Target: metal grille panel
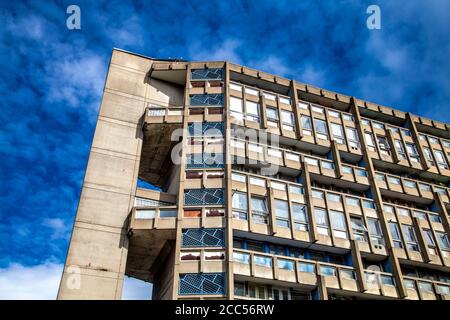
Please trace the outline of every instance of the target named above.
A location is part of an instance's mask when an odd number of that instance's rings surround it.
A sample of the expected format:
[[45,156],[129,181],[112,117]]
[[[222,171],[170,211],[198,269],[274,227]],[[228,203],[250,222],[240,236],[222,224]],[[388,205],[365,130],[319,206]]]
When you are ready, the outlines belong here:
[[190,169],[203,168],[223,168],[224,166],[223,158],[223,154],[212,154],[206,153],[204,154],[188,154],[187,157],[186,168]]
[[225,294],[225,273],[205,273],[203,274],[180,274],[179,293],[181,295],[210,294]]
[[191,95],[190,98],[190,106],[223,106],[223,103],[224,99],[223,94],[200,94],[196,95]]
[[184,197],[184,205],[205,205],[209,204],[216,205],[222,205],[224,202],[224,190],[220,188],[215,189],[211,188],[209,189],[191,189],[185,190]]
[[224,234],[224,228],[203,228],[199,229],[196,229],[184,229],[182,233],[182,247],[222,247],[225,245]]
[[192,70],[191,77],[192,80],[222,80],[223,78],[223,69],[221,68],[211,68],[209,69],[196,69]]
[[224,126],[223,122],[193,122],[195,123],[190,123],[188,127],[188,131],[190,136],[200,136],[223,135],[223,130]]

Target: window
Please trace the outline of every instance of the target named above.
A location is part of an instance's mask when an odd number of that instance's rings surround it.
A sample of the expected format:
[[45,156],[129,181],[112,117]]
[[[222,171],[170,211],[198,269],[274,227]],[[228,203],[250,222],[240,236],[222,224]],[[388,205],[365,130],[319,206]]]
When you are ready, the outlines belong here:
[[278,227],[287,228],[291,227],[290,226],[289,217],[289,209],[288,202],[283,200],[275,199],[275,209],[276,223]]
[[360,124],[365,125],[369,126],[370,125],[370,121],[367,119],[363,119],[362,117],[361,122],[362,123]]
[[388,176],[388,182],[395,185],[400,185],[400,179],[396,178],[397,177]]
[[278,127],[278,110],[273,108],[266,108],[267,118],[268,124],[269,124],[274,127]]
[[315,273],[315,264],[303,262],[299,262],[299,270],[300,272],[311,273]]
[[381,181],[385,181],[385,176],[382,174],[376,173],[375,176],[376,180]]
[[350,167],[343,165],[342,168],[342,172],[346,174],[353,174],[353,169]]
[[230,114],[237,119],[242,120],[243,120],[243,108],[242,99],[236,98],[234,97],[230,97]]
[[311,117],[302,115],[301,120],[303,132],[304,134],[311,135],[312,127],[311,121]]
[[435,233],[439,244],[442,250],[450,251],[450,245],[448,237],[446,233],[436,231]]
[[251,95],[258,96],[259,94],[259,90],[247,87],[245,87],[245,93]]
[[347,127],[345,128],[348,141],[350,146],[355,148],[359,148],[359,140],[357,131],[353,128]]
[[383,236],[381,229],[379,220],[371,218],[367,219],[369,234],[373,243],[379,245],[384,245],[384,241]]
[[410,130],[406,129],[401,129],[401,130],[403,134],[404,135],[410,137],[411,137],[411,133]]
[[292,206],[293,214],[294,226],[295,230],[306,231],[308,231],[308,221],[306,211],[306,206],[301,204],[293,203]]
[[314,124],[316,133],[318,138],[326,140],[328,140],[328,134],[326,122],[322,120],[318,119],[314,119]]
[[443,146],[446,148],[450,148],[450,141],[444,140],[442,140]]
[[337,194],[331,193],[327,193],[327,199],[328,201],[337,202],[341,202],[341,196]]
[[406,154],[402,143],[401,140],[394,140],[394,142],[395,148],[400,159],[406,159]]
[[328,228],[327,215],[326,211],[324,209],[315,207],[314,209],[315,219],[316,219],[317,229],[318,233],[327,236],[329,236]]
[[419,186],[420,190],[427,192],[431,192],[431,186],[427,184],[419,183]]
[[431,151],[431,149],[427,147],[423,147],[424,154],[427,161],[433,166],[434,166],[434,161]]
[[371,151],[375,151],[375,144],[372,133],[366,132],[364,134],[367,145],[369,150]]
[[263,92],[263,97],[264,95],[265,99],[273,101],[276,101],[276,95],[265,92]]
[[445,156],[443,152],[439,150],[433,150],[437,163],[439,167],[446,170],[450,168],[449,167],[445,158]]
[[359,203],[359,199],[357,198],[350,197],[346,197],[346,204],[349,205],[353,206],[357,206],[361,205]]
[[267,203],[265,198],[257,197],[253,197],[252,195],[251,199],[252,211],[252,221],[256,223],[267,224],[268,222],[268,212]]
[[382,123],[374,121],[372,121],[373,128],[380,129],[380,130],[384,130],[384,125]]
[[408,180],[403,180],[403,183],[405,187],[416,189],[417,187],[416,183],[414,181]]
[[366,170],[362,169],[355,169],[355,172],[357,176],[366,177],[368,176],[366,175],[368,175]]
[[393,214],[394,212],[394,207],[389,205],[383,205],[383,211],[387,213]]
[[347,231],[346,227],[345,216],[343,212],[331,210],[330,212],[331,218],[330,218],[334,236],[340,238],[347,239]]
[[232,201],[233,217],[234,219],[243,220],[247,220],[247,194],[242,192],[234,192],[232,196]]
[[237,252],[233,252],[233,259],[236,263],[237,262],[245,264],[249,264],[250,259],[250,255],[246,253]]
[[433,137],[429,136],[428,138],[430,143],[433,144],[437,144],[439,143],[438,139],[437,139]]
[[251,121],[258,122],[260,121],[260,117],[259,104],[255,102],[249,101],[245,101],[246,107],[246,119]]
[[328,110],[328,115],[331,117],[338,118],[339,120],[340,116],[339,112],[337,112],[332,110]]
[[294,131],[294,115],[292,112],[283,110],[281,112],[281,116],[283,128],[292,131]]
[[402,225],[403,232],[405,236],[407,244],[407,248],[410,250],[415,251],[420,251],[419,248],[417,241],[416,235],[413,227],[409,225]]
[[343,120],[348,121],[352,121],[353,123],[354,119],[353,116],[348,114],[342,114],[342,116]]
[[289,191],[292,193],[302,195],[304,194],[304,189],[301,187],[293,185],[290,185],[289,187]]
[[304,158],[305,163],[310,164],[308,165],[316,166],[317,168],[318,164],[318,160],[316,159],[311,158],[307,157]]
[[442,223],[441,217],[440,216],[436,214],[432,214],[430,213],[429,217],[431,222],[438,223]]
[[279,269],[283,269],[292,271],[293,269],[294,271],[294,261],[290,260],[280,259],[278,259],[278,263],[277,264]]
[[340,144],[344,144],[345,142],[344,134],[343,132],[343,128],[341,125],[333,123],[331,123],[331,129],[333,138],[336,142]]
[[312,192],[312,197],[318,199],[322,199],[323,201],[324,197],[324,193],[322,191],[316,190],[313,189]]
[[255,264],[260,266],[267,267],[271,268],[272,266],[272,258],[270,257],[262,256],[258,255],[254,255],[254,262]]
[[135,219],[154,219],[156,211],[154,210],[137,209],[135,213]]
[[321,167],[324,169],[334,170],[334,166],[333,162],[325,161],[322,160],[321,163]]
[[427,216],[426,213],[418,211],[413,211],[413,216],[420,220],[426,221],[427,220]]
[[405,217],[409,217],[410,215],[410,214],[409,210],[405,208],[397,207],[397,211],[398,215],[405,216]]
[[249,180],[250,184],[262,187],[266,187],[266,181],[263,179],[254,177],[250,177]]
[[246,181],[246,176],[241,174],[233,173],[232,172],[232,176],[231,176],[233,181],[235,181],[245,183]]
[[362,200],[362,204],[364,208],[371,209],[375,209],[375,203],[373,201],[367,200]]
[[289,105],[291,104],[291,102],[290,98],[280,96],[279,98],[279,102]]
[[399,134],[399,129],[395,127],[388,126],[388,130],[391,131],[392,134]]
[[367,242],[367,230],[361,217],[351,217],[351,222],[352,230],[355,240],[357,240],[363,242]]
[[392,238],[394,247],[399,248],[403,248],[403,246],[400,232],[398,224],[394,222],[389,222],[389,226]]
[[406,149],[409,155],[411,161],[418,162],[419,162],[419,156],[416,148],[414,144],[410,143],[406,143]]
[[381,151],[383,153],[390,154],[390,147],[386,137],[382,136],[377,136],[378,143]]
[[178,214],[177,209],[160,209],[159,214],[160,218],[168,218],[177,217]]
[[230,83],[230,89],[235,90],[241,92],[242,92],[242,86],[240,85],[238,85],[234,83]]
[[305,102],[299,102],[298,105],[298,107],[302,109],[307,110],[309,109],[309,104]]
[[311,109],[312,111],[317,113],[322,114],[324,113],[324,109],[321,107],[313,104],[311,107]]
[[433,235],[431,230],[427,229],[423,229],[423,233],[427,244],[429,253],[436,255],[437,254],[436,247]]

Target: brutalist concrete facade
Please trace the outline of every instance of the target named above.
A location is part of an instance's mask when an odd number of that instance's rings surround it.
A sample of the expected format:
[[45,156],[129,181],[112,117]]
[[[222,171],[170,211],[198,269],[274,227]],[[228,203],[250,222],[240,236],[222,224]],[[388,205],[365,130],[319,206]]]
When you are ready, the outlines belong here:
[[194,62],[154,59],[115,49],[112,55],[58,298],[63,299],[121,299],[124,274],[153,283],[153,299],[450,299],[449,184],[450,125],[428,119],[227,62]]

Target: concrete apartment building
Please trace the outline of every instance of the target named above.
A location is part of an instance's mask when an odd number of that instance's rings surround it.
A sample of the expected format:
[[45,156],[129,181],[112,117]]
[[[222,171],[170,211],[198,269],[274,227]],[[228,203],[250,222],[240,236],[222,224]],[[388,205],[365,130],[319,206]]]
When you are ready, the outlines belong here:
[[[373,299],[450,299],[450,246],[449,242],[450,178],[450,125],[227,62],[194,62],[154,59],[116,49],[113,50],[65,267],[58,295],[58,299],[120,299],[125,275],[153,283],[153,299],[288,299],[292,300]],[[158,191],[142,187],[146,183],[156,186]]]

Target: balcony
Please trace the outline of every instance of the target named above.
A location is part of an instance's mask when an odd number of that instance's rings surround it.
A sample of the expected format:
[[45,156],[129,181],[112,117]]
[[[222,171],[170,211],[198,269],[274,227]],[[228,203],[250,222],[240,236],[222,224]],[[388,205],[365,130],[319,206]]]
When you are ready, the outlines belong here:
[[416,180],[404,178],[396,175],[376,171],[376,185],[380,188],[383,195],[389,196],[405,200],[406,201],[413,201],[420,204],[429,205],[434,201],[434,193],[437,193],[441,195],[443,201],[446,203],[450,203],[450,197],[449,188],[443,187],[428,183]]
[[295,177],[301,173],[302,167],[302,162],[307,163],[312,179],[320,183],[331,184],[353,189],[359,191],[364,191],[368,189],[369,185],[367,171],[363,168],[346,164],[341,167],[342,178],[338,176],[334,161],[301,153],[292,150],[275,147],[235,138],[230,141],[231,149],[231,155],[236,157],[233,163],[249,165],[253,167],[264,168],[269,172],[273,174],[278,172]]
[[[128,218],[128,236],[129,240],[126,270],[126,274],[144,281],[152,282],[154,276],[162,262],[170,255],[173,250],[176,234],[177,207],[172,205],[162,205],[156,201],[172,199],[169,194],[165,197],[157,194],[157,192],[138,189],[140,197],[136,203],[140,206],[133,207]],[[146,199],[142,196],[151,196]],[[145,202],[149,202],[148,206]]]
[[174,165],[171,159],[171,151],[178,142],[180,138],[176,130],[182,128],[183,122],[183,107],[162,107],[159,106],[146,108],[143,127],[143,137],[140,166],[139,169],[139,177],[147,182],[152,184],[158,187],[165,188],[170,174],[166,174],[171,171]]
[[239,250],[234,249],[233,254],[233,263],[235,278],[240,279],[245,279],[251,277],[264,279],[268,283],[278,283],[275,281],[281,281],[285,283],[289,283],[294,287],[308,290],[312,290],[320,285],[318,279],[319,275],[323,277],[323,285],[331,292],[337,292],[342,290],[349,294],[360,296],[363,294],[370,294],[374,296],[390,298],[398,298],[397,292],[392,275],[387,273],[365,270],[366,282],[367,290],[365,291],[360,287],[353,267],[346,266],[297,258],[285,257],[239,249]]
[[424,279],[420,279],[412,277],[407,277],[403,277],[403,281],[407,291],[407,299],[416,300],[450,300],[450,284],[443,282],[433,281]]

